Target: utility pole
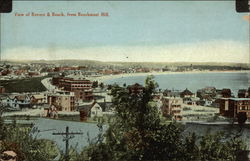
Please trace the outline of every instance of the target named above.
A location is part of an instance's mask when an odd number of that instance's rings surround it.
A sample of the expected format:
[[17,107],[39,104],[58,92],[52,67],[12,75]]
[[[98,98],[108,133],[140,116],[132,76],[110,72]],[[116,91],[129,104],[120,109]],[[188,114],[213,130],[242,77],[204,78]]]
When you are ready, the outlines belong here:
[[69,132],[69,128],[67,125],[66,130],[65,134],[64,132],[62,133],[52,133],[52,135],[63,135],[63,136],[65,135],[64,139],[62,140],[65,141],[65,149],[66,147],[65,152],[65,160],[68,161],[69,161],[69,140],[73,138],[75,136],[69,136],[72,135],[81,135],[84,133],[73,132]]

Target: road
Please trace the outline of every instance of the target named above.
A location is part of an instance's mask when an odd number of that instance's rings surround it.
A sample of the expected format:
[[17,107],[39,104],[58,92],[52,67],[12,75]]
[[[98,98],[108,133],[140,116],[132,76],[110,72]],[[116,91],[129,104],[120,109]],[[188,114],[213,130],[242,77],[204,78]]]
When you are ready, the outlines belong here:
[[52,78],[46,78],[42,80],[41,83],[46,87],[48,91],[53,91],[59,88],[57,88],[57,87],[51,84],[51,82]]

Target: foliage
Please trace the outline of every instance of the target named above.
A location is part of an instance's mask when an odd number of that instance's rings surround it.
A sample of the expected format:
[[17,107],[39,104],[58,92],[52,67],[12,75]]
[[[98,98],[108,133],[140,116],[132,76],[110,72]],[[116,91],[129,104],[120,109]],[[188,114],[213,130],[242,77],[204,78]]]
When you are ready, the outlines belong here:
[[110,85],[107,85],[107,89],[110,90],[112,89],[112,85],[108,84]]
[[224,138],[224,135],[220,134],[208,134],[199,138],[195,133],[185,136],[182,135],[183,129],[181,125],[175,122],[169,123],[163,123],[160,117],[157,109],[152,102],[152,95],[158,86],[156,82],[154,81],[152,76],[146,78],[144,90],[138,93],[130,93],[127,89],[114,84],[111,91],[113,98],[113,103],[116,110],[116,115],[113,121],[109,124],[109,128],[106,132],[105,137],[105,142],[100,144],[93,144],[84,150],[79,157],[84,160],[94,161],[98,160],[121,161],[133,160],[168,161],[198,161],[202,160],[207,161],[235,161],[245,147],[242,141],[237,138]]
[[101,82],[99,85],[99,86],[102,90],[104,88],[104,84]]
[[236,161],[238,160],[243,149],[245,149],[245,145],[243,143],[240,139],[236,137],[230,138],[225,138],[222,132],[217,134],[212,135],[206,134],[208,135],[203,136],[200,142],[200,151],[199,149],[200,156],[200,160],[209,161],[225,161],[229,160],[232,161]]
[[3,121],[2,117],[0,117],[0,140],[4,140],[6,137],[6,132],[5,134],[6,129],[6,125],[4,123],[4,119]]
[[81,152],[81,154],[76,155],[76,156],[74,161],[105,161],[112,161],[113,159],[111,155],[110,156],[110,151],[107,145],[103,143],[99,143],[101,144],[96,144],[90,145]]
[[92,86],[92,88],[97,88],[98,86],[98,81],[93,81]]
[[4,110],[4,107],[2,106],[0,106],[0,141],[5,139],[6,137],[6,132],[5,134],[6,129],[6,125],[4,123],[4,119],[2,118],[2,114]]
[[237,120],[239,125],[242,126],[244,125],[247,119],[247,115],[246,112],[239,112],[237,115]]
[[[175,122],[166,123],[162,121],[157,108],[153,100],[152,95],[156,90],[158,84],[154,81],[151,75],[145,81],[145,86],[143,90],[135,93],[131,92],[126,88],[114,84],[111,89],[111,94],[113,97],[113,105],[117,113],[109,124],[109,127],[104,136],[99,136],[98,140],[104,140],[93,143],[89,142],[90,145],[84,149],[79,155],[73,149],[70,153],[70,161],[134,161],[132,160],[141,161],[203,161],[244,161],[248,153],[244,153],[245,147],[242,141],[237,137],[226,137],[222,133],[212,134],[208,134],[200,137],[193,133],[186,136],[183,135],[183,126]],[[48,145],[45,141],[32,138],[29,134],[29,129],[21,129],[15,124],[7,127],[0,121],[0,130],[7,128],[0,133],[6,133],[2,140],[0,152],[7,150],[14,150],[18,155],[20,160],[35,160],[37,161],[50,160],[55,157],[55,151],[52,145]],[[61,157],[61,161],[65,159]]]
[[3,130],[0,126],[0,134],[5,136],[1,138],[0,143],[0,154],[5,151],[14,151],[17,155],[17,160],[20,161],[35,161],[33,160],[40,161],[51,160],[56,157],[58,151],[54,143],[50,141],[46,140],[37,140],[31,136],[30,135],[30,128],[20,127],[14,122],[13,124],[9,125],[4,125],[5,129]]

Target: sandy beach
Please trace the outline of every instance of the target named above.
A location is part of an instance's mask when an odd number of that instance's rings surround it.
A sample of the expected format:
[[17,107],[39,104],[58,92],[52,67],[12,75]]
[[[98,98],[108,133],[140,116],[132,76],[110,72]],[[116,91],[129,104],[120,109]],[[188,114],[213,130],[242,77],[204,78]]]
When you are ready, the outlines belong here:
[[196,74],[207,73],[250,73],[250,70],[243,70],[239,71],[193,71],[177,72],[173,72],[169,71],[163,72],[156,72],[140,73],[128,73],[113,75],[105,75],[98,77],[92,77],[92,79],[97,81],[100,82],[104,82],[109,80],[114,79],[125,77],[143,76],[156,75],[176,74],[193,74],[198,73]]

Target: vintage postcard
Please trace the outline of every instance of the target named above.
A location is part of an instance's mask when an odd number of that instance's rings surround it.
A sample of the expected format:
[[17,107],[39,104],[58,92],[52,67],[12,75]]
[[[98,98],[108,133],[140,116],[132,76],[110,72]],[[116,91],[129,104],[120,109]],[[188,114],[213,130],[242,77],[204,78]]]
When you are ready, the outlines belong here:
[[245,0],[235,1],[11,1],[1,3],[0,12],[0,108],[0,161],[6,161],[160,161],[248,161],[250,157],[250,51],[250,26],[249,3]]

